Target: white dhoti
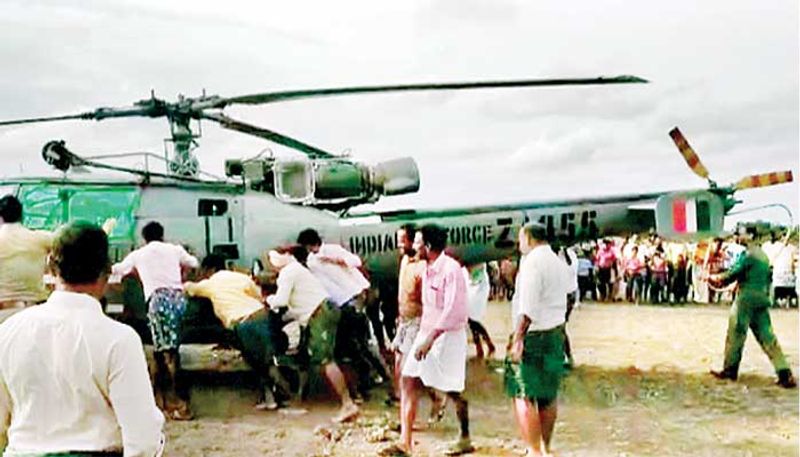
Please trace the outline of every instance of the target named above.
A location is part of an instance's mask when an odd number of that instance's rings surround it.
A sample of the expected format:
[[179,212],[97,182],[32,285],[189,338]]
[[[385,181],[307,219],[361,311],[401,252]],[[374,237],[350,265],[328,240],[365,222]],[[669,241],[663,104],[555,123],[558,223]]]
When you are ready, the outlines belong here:
[[467,339],[466,328],[443,333],[436,339],[426,357],[418,361],[415,356],[417,349],[427,339],[427,334],[419,333],[415,340],[411,351],[405,359],[402,371],[403,377],[410,377],[419,378],[425,386],[433,388],[443,392],[462,392],[465,387],[467,348]]
[[419,331],[421,318],[417,317],[418,318],[405,319],[401,319],[396,329],[395,337],[391,345],[393,350],[395,350],[401,354],[405,355],[409,354],[412,349]]
[[475,284],[468,283],[468,311],[469,319],[482,323],[485,312],[487,308],[490,291],[490,285],[488,282]]
[[467,288],[468,310],[469,319],[481,323],[483,319],[488,303],[491,286],[485,266],[478,269],[473,276],[466,267],[462,269],[466,280]]

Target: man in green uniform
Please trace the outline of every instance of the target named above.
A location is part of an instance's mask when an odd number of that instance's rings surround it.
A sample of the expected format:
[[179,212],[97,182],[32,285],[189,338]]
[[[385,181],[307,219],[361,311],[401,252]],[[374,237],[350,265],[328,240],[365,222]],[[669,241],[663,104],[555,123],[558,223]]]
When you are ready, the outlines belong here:
[[747,251],[739,256],[734,265],[725,273],[709,275],[709,282],[716,284],[727,284],[737,280],[739,284],[739,293],[731,309],[725,347],[725,357],[722,371],[710,371],[718,379],[736,380],[748,327],[752,330],[755,337],[775,368],[778,378],[777,384],[785,388],[797,387],[795,379],[773,331],[768,309],[770,305],[769,290],[770,278],[768,257],[755,241],[755,228],[741,228],[738,235],[738,242],[747,245]]

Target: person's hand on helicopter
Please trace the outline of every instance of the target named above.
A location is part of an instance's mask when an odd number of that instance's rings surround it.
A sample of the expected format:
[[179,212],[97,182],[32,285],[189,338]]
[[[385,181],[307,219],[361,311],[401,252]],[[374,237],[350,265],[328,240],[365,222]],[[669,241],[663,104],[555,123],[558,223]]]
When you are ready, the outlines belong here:
[[117,222],[116,218],[111,217],[113,218],[107,218],[102,225],[102,229],[104,233],[105,232],[107,236],[111,236],[110,235],[115,227]]

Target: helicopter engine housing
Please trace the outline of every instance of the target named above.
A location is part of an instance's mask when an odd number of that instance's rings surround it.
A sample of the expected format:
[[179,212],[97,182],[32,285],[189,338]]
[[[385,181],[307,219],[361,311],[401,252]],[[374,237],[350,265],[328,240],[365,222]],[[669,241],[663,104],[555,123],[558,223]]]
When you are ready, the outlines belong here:
[[381,196],[401,195],[418,191],[420,183],[418,168],[413,158],[403,158],[391,160],[374,165],[369,165],[339,158],[309,161],[305,160],[291,160],[277,161],[273,168],[274,189],[276,197],[285,202],[312,205],[342,205],[348,203],[357,204],[377,201]]

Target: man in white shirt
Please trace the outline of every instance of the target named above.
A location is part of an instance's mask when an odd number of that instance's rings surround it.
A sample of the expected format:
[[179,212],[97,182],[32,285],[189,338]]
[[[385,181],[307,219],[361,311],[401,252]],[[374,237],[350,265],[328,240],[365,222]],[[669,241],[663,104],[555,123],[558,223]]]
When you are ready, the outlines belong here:
[[567,306],[567,292],[572,287],[571,273],[568,267],[552,250],[547,240],[547,227],[537,223],[529,223],[522,227],[519,234],[520,251],[523,256],[518,274],[516,291],[512,305],[512,317],[515,330],[509,343],[509,356],[506,361],[504,383],[507,394],[512,398],[515,417],[523,439],[526,443],[528,455],[537,456],[550,453],[550,443],[557,414],[556,399],[563,371],[564,341],[563,328]]
[[54,244],[51,262],[58,278],[57,289],[44,304],[21,311],[0,325],[0,424],[0,450],[7,437],[4,456],[55,454],[62,455],[96,455],[146,457],[159,456],[163,448],[162,430],[164,419],[155,404],[141,340],[132,329],[105,316],[98,300],[104,295],[109,265],[107,237],[101,229],[88,223],[74,223],[61,230]]
[[770,295],[774,306],[780,306],[783,301],[786,305],[789,308],[793,301],[797,304],[797,297],[794,293],[795,279],[795,272],[792,270],[796,262],[797,254],[797,246],[786,237],[781,241],[778,233],[774,232],[771,235],[771,241],[763,243],[762,248],[769,260],[770,265],[772,268]]
[[[341,310],[340,330],[338,336],[336,355],[339,360],[349,359],[358,377],[357,399],[368,398],[372,382],[371,372],[375,371],[383,379],[388,379],[388,375],[377,349],[370,342],[371,337],[369,320],[365,312],[365,293],[371,285],[359,269],[362,265],[361,259],[339,245],[323,242],[316,230],[308,228],[299,233],[297,242],[308,250],[308,268],[327,290],[329,299]],[[379,328],[375,331],[383,331]]]
[[306,248],[309,253],[307,264],[310,271],[316,276],[326,289],[332,302],[340,308],[347,306],[364,305],[358,302],[363,291],[370,287],[370,283],[358,269],[362,264],[361,259],[356,255],[351,253],[339,245],[323,242],[316,230],[312,229],[304,229],[298,236],[297,243]]
[[176,391],[176,378],[180,366],[179,349],[181,330],[181,320],[186,307],[186,298],[183,291],[182,272],[183,267],[195,268],[199,266],[198,260],[179,245],[163,242],[164,228],[157,222],[153,221],[143,226],[142,235],[146,245],[128,254],[122,262],[112,266],[112,273],[116,276],[124,276],[136,269],[143,287],[145,299],[148,304],[148,323],[152,336],[156,366],[156,385],[164,394],[164,408],[171,418],[178,420],[190,420],[192,416],[187,401],[179,397]]
[[334,418],[334,422],[345,422],[358,416],[359,409],[350,396],[344,376],[334,359],[334,352],[341,312],[327,297],[328,293],[317,278],[303,265],[308,252],[301,246],[294,246],[287,252],[269,251],[269,262],[279,270],[276,293],[267,297],[266,301],[273,310],[288,306],[287,317],[298,321],[308,333],[308,349],[311,366],[320,366],[328,382],[340,399],[342,404],[339,414]]

